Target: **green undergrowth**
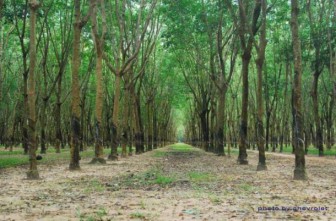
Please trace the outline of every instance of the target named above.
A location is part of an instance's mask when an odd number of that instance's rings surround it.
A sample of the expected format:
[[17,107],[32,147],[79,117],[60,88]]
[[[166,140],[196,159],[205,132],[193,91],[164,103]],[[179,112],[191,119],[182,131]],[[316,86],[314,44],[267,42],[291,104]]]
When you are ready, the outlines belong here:
[[209,182],[214,180],[215,176],[213,174],[209,173],[193,171],[194,172],[189,172],[188,175],[189,179],[194,182]]
[[[326,149],[328,148],[324,147],[324,155],[327,156],[336,156],[336,146],[334,146],[330,149]],[[319,150],[313,146],[310,146],[308,149],[308,155],[313,155],[318,156],[319,154]],[[283,151],[283,153],[292,153],[292,146],[284,146]],[[276,152],[280,152],[280,149],[278,148],[277,147]],[[270,147],[270,151],[272,151],[271,149]]]
[[[20,149],[15,149],[12,151],[6,150],[2,149],[4,150],[0,150],[0,169],[18,166],[25,165],[29,163],[28,155],[24,155],[22,150]],[[55,153],[55,149],[51,148],[47,150],[47,154],[41,154],[43,158],[39,163],[44,164],[48,164],[56,162],[65,161],[69,161],[70,159],[70,150],[68,149],[61,149],[61,153]],[[86,158],[90,158],[94,157],[94,152],[93,148],[90,148],[80,153],[81,158],[85,159]],[[104,149],[104,153],[106,157],[110,153],[110,149]],[[121,151],[121,148],[118,148],[118,152],[120,155]]]
[[119,178],[117,183],[113,183],[109,185],[114,188],[111,189],[113,190],[117,190],[116,187],[120,187],[128,189],[151,189],[151,187],[160,187],[160,188],[169,186],[171,184],[176,180],[173,176],[168,176],[165,174],[163,174],[161,169],[157,168],[152,168],[144,172],[143,172],[135,174],[130,174]]
[[76,214],[80,221],[89,221],[104,220],[103,217],[107,215],[107,209],[103,207],[101,207],[93,213],[87,214],[88,213],[83,213],[78,207],[76,210]]

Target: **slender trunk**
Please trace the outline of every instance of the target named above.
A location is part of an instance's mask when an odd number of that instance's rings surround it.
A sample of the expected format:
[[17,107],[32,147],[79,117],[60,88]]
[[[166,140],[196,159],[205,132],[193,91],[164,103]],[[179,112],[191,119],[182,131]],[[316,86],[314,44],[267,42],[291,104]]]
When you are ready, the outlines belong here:
[[135,138],[136,154],[139,154],[144,153],[144,138],[143,127],[141,118],[140,105],[140,100],[139,95],[135,94],[133,90],[132,96],[133,98],[134,111],[135,129]]
[[202,148],[206,151],[208,151],[209,144],[208,146],[209,140],[209,134],[207,122],[207,111],[205,110],[206,111],[202,111],[199,116],[200,117],[201,131]]
[[257,168],[258,171],[265,170],[268,168],[266,166],[265,147],[264,124],[263,123],[264,110],[263,105],[263,95],[262,91],[263,83],[263,68],[265,57],[265,51],[267,42],[266,41],[266,14],[267,0],[262,0],[262,14],[263,14],[262,18],[262,22],[260,38],[260,42],[259,46],[258,55],[256,62],[258,78],[257,85],[257,97],[256,95],[257,103],[257,141],[259,153],[259,160]]
[[[96,67],[96,91],[95,122],[95,156],[91,163],[93,163],[100,162],[98,163],[106,164],[104,157],[103,141],[102,136],[102,125],[103,103],[103,82],[102,65],[102,61],[103,59],[102,54],[99,48],[98,50],[97,48]],[[95,46],[99,47],[99,43]],[[96,19],[95,15],[93,19]]]
[[246,151],[248,143],[248,133],[247,135],[248,127],[248,93],[249,89],[248,78],[248,67],[250,62],[251,56],[250,50],[249,52],[245,52],[242,57],[242,75],[243,83],[242,100],[241,115],[240,134],[239,151],[238,162],[241,164],[248,164],[247,155],[247,151]]
[[36,107],[35,103],[36,99],[35,84],[35,80],[36,54],[36,12],[39,7],[39,3],[34,0],[29,1],[30,15],[30,54],[29,52],[30,58],[29,70],[28,93],[28,103],[29,107],[28,112],[28,119],[29,151],[29,170],[27,173],[27,179],[39,179],[39,175],[37,167],[37,163],[36,152],[37,148],[36,135]]
[[318,80],[320,73],[314,73],[312,91],[312,93],[311,93],[313,101],[313,109],[315,125],[316,134],[315,137],[315,143],[316,147],[319,151],[319,156],[323,156],[323,134],[320,117],[319,114],[319,110],[318,91]]
[[22,145],[24,150],[24,154],[28,154],[29,149],[28,142],[29,139],[28,134],[28,127],[27,123],[28,117],[28,74],[25,73],[24,76],[23,94],[24,98],[23,104],[22,123],[22,136],[23,134],[22,141]]
[[0,0],[0,103],[2,99],[2,93],[3,75],[3,61],[2,63],[3,57],[3,43],[4,39],[3,26],[3,22],[2,18],[3,12],[2,14],[4,4],[4,0]]
[[46,114],[47,102],[48,102],[44,97],[41,110],[40,124],[41,126],[41,144],[41,149],[40,153],[42,154],[46,154],[46,135],[45,131],[46,123]]
[[217,113],[217,132],[216,141],[218,153],[219,156],[225,156],[224,143],[224,127],[223,129],[224,123],[224,117],[225,99],[225,95],[222,91],[222,93],[220,93]]
[[[127,146],[128,142],[129,126],[129,114],[130,108],[129,110],[130,100],[130,96],[129,89],[126,87],[124,98],[124,101],[123,116],[121,128],[122,132],[121,136],[122,146],[122,152],[121,156],[123,157],[127,157]],[[128,85],[127,82],[126,85]]]
[[117,150],[119,142],[119,112],[120,104],[119,106],[121,87],[121,78],[120,73],[118,73],[116,74],[115,85],[115,93],[114,98],[113,109],[111,135],[112,140],[111,141],[111,153],[108,158],[110,159],[108,160],[118,160],[118,155]]
[[[103,103],[104,99],[103,94],[103,75],[102,70],[103,52],[103,48],[105,29],[105,14],[103,10],[102,14],[103,28],[101,39],[98,34],[97,13],[97,1],[91,0],[90,5],[92,12],[91,16],[92,32],[92,36],[95,44],[96,56],[96,92],[95,115],[95,131],[94,135],[95,145],[95,155],[91,162],[92,163],[96,163],[107,164],[104,158],[103,139]],[[90,114],[88,114],[88,118],[87,122],[89,123]],[[104,11],[103,5],[101,5]]]
[[63,142],[62,136],[61,123],[61,107],[62,103],[61,102],[62,84],[62,76],[61,74],[58,80],[57,91],[56,96],[57,98],[56,102],[55,115],[55,119],[56,129],[55,127],[56,135],[56,146],[55,144],[56,153],[60,153],[61,152],[60,149]]
[[299,26],[298,22],[299,6],[298,0],[291,0],[291,28],[293,45],[294,63],[294,74],[293,101],[293,112],[294,126],[293,130],[294,134],[295,154],[295,162],[294,179],[299,180],[306,180],[307,176],[305,168],[304,140],[303,139],[303,129],[302,104],[302,71],[301,48],[299,34]]
[[73,45],[72,68],[72,78],[71,93],[72,97],[71,102],[71,138],[70,145],[71,147],[70,152],[71,156],[69,168],[71,170],[80,170],[80,165],[79,163],[80,159],[80,153],[79,155],[80,147],[80,137],[81,133],[80,131],[81,127],[80,122],[80,93],[79,78],[80,56],[80,41],[82,26],[81,22],[80,5],[80,0],[75,0],[75,13],[74,34]]
[[148,138],[147,136],[148,142],[148,149],[149,151],[153,150],[153,108],[152,101],[149,101],[147,105],[147,115],[148,113],[147,117],[148,123],[147,121],[148,125],[147,127],[148,129]]

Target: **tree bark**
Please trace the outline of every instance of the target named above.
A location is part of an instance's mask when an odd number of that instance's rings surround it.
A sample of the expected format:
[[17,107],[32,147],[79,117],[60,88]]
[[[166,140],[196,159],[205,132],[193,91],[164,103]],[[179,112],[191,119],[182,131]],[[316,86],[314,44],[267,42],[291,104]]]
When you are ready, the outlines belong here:
[[[261,4],[260,0],[255,0],[255,5],[253,11],[253,15],[251,24],[249,25],[247,20],[246,11],[245,13],[246,6],[242,0],[238,0],[239,8],[240,21],[239,28],[239,33],[242,49],[243,47],[242,60],[242,69],[241,69],[243,85],[242,86],[242,104],[241,115],[240,132],[239,151],[238,162],[243,165],[248,164],[247,155],[247,151],[246,151],[248,144],[248,102],[249,84],[248,80],[249,70],[249,64],[251,59],[251,55],[254,37],[258,29],[257,27],[257,23],[260,13],[261,8]],[[249,34],[249,36],[246,40],[246,34]]]
[[299,5],[298,0],[291,0],[291,27],[293,47],[294,61],[294,74],[293,101],[293,112],[294,126],[293,131],[294,135],[295,155],[295,162],[294,179],[299,180],[307,180],[307,176],[305,168],[304,140],[303,133],[303,129],[302,104],[302,67],[301,48],[298,28],[299,28],[298,20],[299,10]]
[[2,91],[3,75],[3,61],[2,63],[3,55],[3,23],[2,18],[3,13],[2,12],[4,4],[4,0],[0,0],[0,103],[2,99]]
[[111,135],[112,140],[111,141],[111,153],[108,158],[113,161],[118,160],[118,156],[117,149],[119,142],[119,114],[120,104],[119,106],[120,101],[121,83],[121,77],[120,73],[116,73],[115,86],[115,90],[113,108]]
[[80,45],[81,31],[83,27],[86,22],[81,19],[81,15],[80,8],[81,3],[80,0],[74,0],[75,10],[75,21],[73,27],[74,27],[73,44],[72,69],[72,76],[71,93],[72,97],[71,102],[71,142],[70,146],[71,146],[70,152],[71,156],[69,168],[71,170],[80,170],[80,165],[79,163],[80,159],[80,153],[79,155],[80,147],[81,137],[80,127],[81,129],[80,122],[80,91],[79,80],[80,56]]
[[30,48],[29,55],[30,59],[29,68],[28,93],[28,103],[29,107],[28,112],[28,131],[29,143],[28,141],[29,147],[29,169],[27,173],[27,179],[39,179],[39,175],[37,167],[36,150],[37,150],[36,133],[36,108],[35,103],[36,99],[35,84],[35,76],[36,58],[37,60],[36,51],[36,13],[39,7],[39,3],[35,0],[30,0],[29,4],[30,12]]
[[217,128],[216,139],[216,143],[219,157],[220,156],[225,156],[224,145],[224,126],[223,128],[224,122],[224,117],[225,99],[225,95],[223,91],[222,93],[220,93],[218,102],[217,119]]
[[323,156],[324,155],[323,140],[323,134],[319,112],[319,108],[318,91],[318,79],[321,73],[315,72],[313,77],[312,94],[311,92],[313,103],[313,109],[315,125],[315,129],[316,133],[315,138],[315,143],[316,147],[319,151],[319,156]]
[[248,144],[248,136],[247,132],[248,128],[248,93],[249,89],[248,76],[248,69],[251,57],[251,51],[245,51],[242,57],[242,79],[243,83],[242,96],[242,102],[241,117],[240,130],[239,151],[238,162],[243,165],[248,163],[247,156],[247,151],[246,151]]
[[[93,38],[95,43],[96,55],[96,93],[95,116],[95,156],[91,162],[92,163],[96,163],[98,162],[102,164],[106,164],[104,157],[103,141],[102,136],[102,125],[103,103],[103,77],[102,68],[103,54],[102,50],[103,50],[104,37],[106,29],[105,13],[103,11],[102,14],[103,29],[101,38],[98,34],[97,13],[97,8],[96,0],[90,0],[90,6],[92,9],[91,20],[92,26]],[[105,10],[102,1],[99,1],[101,8],[101,10]]]
[[258,171],[265,170],[267,169],[266,165],[265,148],[265,142],[263,118],[264,114],[263,101],[263,95],[262,91],[263,83],[263,68],[265,57],[265,51],[267,43],[266,38],[266,18],[267,0],[261,0],[262,8],[262,21],[260,34],[259,45],[258,56],[256,62],[258,76],[257,87],[257,110],[258,108],[257,115],[257,139],[259,154],[259,160],[257,168]]

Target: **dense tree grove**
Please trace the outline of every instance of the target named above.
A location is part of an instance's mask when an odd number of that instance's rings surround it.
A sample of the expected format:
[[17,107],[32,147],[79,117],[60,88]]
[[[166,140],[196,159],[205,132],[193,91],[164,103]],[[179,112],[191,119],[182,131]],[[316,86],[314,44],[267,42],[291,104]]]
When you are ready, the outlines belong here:
[[10,148],[22,145],[23,153],[29,154],[30,166],[27,177],[34,180],[39,177],[36,160],[37,148],[43,155],[47,148],[54,148],[58,154],[62,148],[70,148],[71,160],[69,167],[73,171],[80,168],[80,151],[93,147],[96,151],[92,163],[105,163],[103,148],[111,148],[109,160],[118,160],[117,146],[122,148],[121,157],[133,155],[132,145],[137,155],[172,142],[178,139],[222,156],[231,154],[232,148],[239,148],[238,164],[248,164],[247,149],[259,149],[259,170],[267,170],[265,151],[282,151],[284,147],[292,146],[296,157],[294,179],[306,179],[304,155],[310,148],[318,148],[320,157],[335,145],[336,110],[336,2],[332,0],[279,1],[275,0],[178,0],[113,0],[0,0],[0,124],[0,144]]

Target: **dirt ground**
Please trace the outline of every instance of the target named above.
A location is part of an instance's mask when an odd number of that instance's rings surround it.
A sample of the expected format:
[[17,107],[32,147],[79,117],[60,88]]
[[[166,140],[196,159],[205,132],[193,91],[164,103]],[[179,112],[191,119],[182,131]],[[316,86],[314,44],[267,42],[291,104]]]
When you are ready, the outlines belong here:
[[267,158],[268,171],[257,172],[257,152],[249,151],[249,165],[242,166],[236,163],[236,156],[228,157],[219,157],[211,153],[207,153],[195,148],[186,149],[182,144],[167,147],[140,155],[134,156],[104,165],[89,165],[89,159],[81,161],[81,171],[71,172],[67,170],[68,163],[61,163],[50,165],[40,165],[39,169],[42,179],[37,181],[24,180],[26,168],[22,167],[0,170],[0,220],[53,220],[57,221],[74,220],[163,220],[171,221],[176,220],[200,220],[204,221],[223,220],[336,220],[336,158],[329,158],[307,157],[306,161],[309,180],[305,182],[293,180],[294,156],[268,153]]

